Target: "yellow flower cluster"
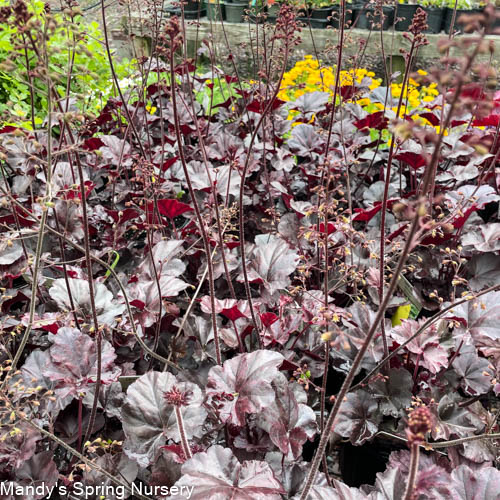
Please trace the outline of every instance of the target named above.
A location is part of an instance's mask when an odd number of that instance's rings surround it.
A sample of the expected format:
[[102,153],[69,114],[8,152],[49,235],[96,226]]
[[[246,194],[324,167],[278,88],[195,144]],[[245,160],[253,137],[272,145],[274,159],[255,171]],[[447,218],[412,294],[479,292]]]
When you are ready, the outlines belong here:
[[[334,66],[324,66],[311,55],[306,55],[304,59],[297,62],[292,69],[284,74],[278,96],[282,101],[292,101],[307,93],[317,91],[327,92],[333,95],[335,85],[336,71]],[[400,111],[400,119],[411,113],[412,119],[423,125],[433,125],[426,119],[419,116],[418,112],[430,111],[427,104],[433,101],[439,94],[436,82],[428,85],[422,85],[413,78],[409,78],[408,84],[404,89],[401,83],[391,83],[391,91],[393,99],[398,99],[403,93],[403,99]],[[374,73],[364,68],[359,68],[340,72],[340,86],[347,86],[360,83],[368,77],[370,91],[381,85],[381,79],[376,79]],[[384,109],[384,105],[379,102],[373,101],[368,97],[361,98],[354,96],[355,102],[369,112],[373,113]],[[289,114],[288,120],[293,120],[300,112],[291,110]],[[417,73],[422,76],[426,76],[427,72],[418,69]],[[397,112],[397,107],[393,106],[392,111]]]
[[[432,83],[427,86],[423,85],[411,78],[409,78],[408,84],[403,91],[402,84],[392,84],[391,89],[392,97],[398,99],[403,92],[403,103],[400,115],[401,118],[411,111],[419,109],[423,111],[427,111],[426,104],[433,101],[439,94],[436,83]],[[423,76],[427,75],[427,72],[418,69],[417,73]],[[414,119],[419,119],[418,115],[412,115]],[[394,107],[392,111],[396,112],[398,108]]]
[[[317,91],[328,92],[333,94],[335,85],[336,71],[334,66],[322,66],[319,61],[310,55],[306,55],[304,60],[298,61],[292,69],[284,74],[280,90],[278,97],[284,101],[291,101],[307,93]],[[374,89],[381,85],[381,80],[374,78],[375,74],[363,68],[346,71],[340,71],[340,86],[346,86],[353,85],[354,82],[359,83],[366,77],[371,79],[370,89]]]

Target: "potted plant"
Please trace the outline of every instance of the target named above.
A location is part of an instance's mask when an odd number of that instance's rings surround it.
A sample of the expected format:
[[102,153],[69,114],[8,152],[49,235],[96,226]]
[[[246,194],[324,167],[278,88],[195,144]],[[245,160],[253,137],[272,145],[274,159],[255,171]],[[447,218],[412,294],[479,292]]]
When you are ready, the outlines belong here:
[[353,19],[357,20],[356,27],[362,29],[378,29],[382,23],[382,30],[388,30],[393,25],[394,19],[394,7],[391,5],[383,5],[382,7],[372,4],[359,4],[354,7]]
[[440,33],[443,25],[443,22],[446,9],[446,0],[423,0],[420,6],[426,11],[427,15],[427,24],[428,26],[427,33]]
[[449,34],[452,28],[452,24],[456,3],[456,12],[453,26],[453,30],[458,29],[462,29],[465,25],[459,22],[460,16],[464,14],[471,14],[473,11],[473,4],[472,0],[447,0],[447,7],[444,20],[444,31]]
[[395,15],[395,27],[397,31],[408,31],[411,24],[414,16],[419,5],[415,3],[411,0],[400,0],[396,6]]
[[225,19],[224,14],[224,3],[219,0],[207,0],[207,16],[209,20],[216,21],[220,21]]
[[249,7],[248,0],[226,0],[225,5],[225,21],[233,23],[242,23],[244,19],[245,12]]

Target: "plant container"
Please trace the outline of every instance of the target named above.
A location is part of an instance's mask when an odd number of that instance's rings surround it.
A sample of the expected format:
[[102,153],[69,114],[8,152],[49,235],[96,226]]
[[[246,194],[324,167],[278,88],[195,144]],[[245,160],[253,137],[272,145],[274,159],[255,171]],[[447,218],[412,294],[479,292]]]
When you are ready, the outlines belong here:
[[181,15],[181,11],[180,8],[173,7],[170,5],[168,6],[163,8],[163,12],[169,17],[175,16],[179,16]]
[[425,31],[428,33],[436,33],[434,34],[440,33],[442,28],[444,19],[445,9],[441,8],[435,8],[425,7],[424,9],[427,14],[427,21],[428,29]]
[[207,8],[207,17],[209,20],[216,21],[221,21],[225,19],[224,14],[224,5],[221,1],[220,3],[208,3],[206,4]]
[[[339,5],[333,6],[330,25],[336,28],[340,28],[340,19],[341,11]],[[352,19],[353,13],[353,9],[350,5],[346,5],[345,20],[345,26],[349,26]]]
[[[414,4],[398,4],[394,15],[395,17],[395,27],[397,31],[408,31],[418,7],[418,5]],[[397,19],[399,18],[403,18],[399,21]]]
[[245,12],[248,8],[248,2],[240,3],[225,3],[225,18],[227,22],[234,23],[242,23],[244,19]]
[[[454,9],[447,6],[444,19],[443,26],[444,31],[448,34],[450,33],[453,16]],[[463,14],[468,15],[474,12],[469,9],[457,9],[456,12],[455,21],[453,29],[456,30],[463,30],[464,25],[458,22],[458,20]]]
[[[356,27],[362,29],[378,29],[378,25],[380,24],[380,17],[376,12],[375,7],[369,4],[365,5],[359,4],[353,8],[354,12],[353,19],[357,21]],[[389,6],[384,6],[383,9],[384,18],[382,26],[382,30],[387,30],[393,25],[394,17],[394,8]]]
[[332,13],[334,9],[334,6],[327,6],[329,7],[316,8],[312,9],[311,12],[311,18],[314,19],[327,20],[329,16],[331,16]]
[[267,10],[268,18],[271,18],[276,19],[278,16],[281,5],[277,3],[275,3],[272,5],[267,7]]
[[310,27],[314,29],[324,29],[328,26],[329,22],[327,19],[314,19],[311,17],[302,16],[297,18],[297,22],[298,21],[302,23],[307,27],[311,26]]
[[188,1],[184,8],[184,15],[185,19],[190,20],[194,20],[206,16],[206,8],[204,3],[200,1],[201,2],[195,1]]

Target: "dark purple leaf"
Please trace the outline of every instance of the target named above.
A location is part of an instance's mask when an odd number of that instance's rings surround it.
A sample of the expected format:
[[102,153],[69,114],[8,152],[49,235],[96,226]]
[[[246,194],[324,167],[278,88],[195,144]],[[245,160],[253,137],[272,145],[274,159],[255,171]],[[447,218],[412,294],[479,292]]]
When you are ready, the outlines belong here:
[[[488,356],[488,347],[491,341],[497,342],[500,338],[500,291],[495,291],[482,296],[477,299],[468,301],[454,308],[452,316],[457,318],[461,318],[466,321],[467,328],[455,328],[455,333],[458,337],[468,331],[474,340],[477,348]],[[485,350],[481,349],[483,345],[486,346]]]
[[[130,459],[123,453],[114,454],[106,453],[94,459],[94,463],[121,480],[119,481],[131,484],[136,479],[138,472],[138,466],[136,462]],[[89,489],[98,487],[105,488],[106,494],[106,500],[121,500],[130,496],[125,489],[124,496],[122,494],[122,488],[118,488],[110,479],[94,469],[90,469],[83,473],[82,483]]]
[[[419,466],[414,491],[416,498],[425,498],[442,499],[449,498],[452,494],[449,474],[445,469],[436,464],[432,456],[426,455],[420,451],[419,460]],[[394,452],[390,455],[387,470],[397,469],[401,473],[403,477],[408,477],[410,461],[410,452],[406,450]]]
[[369,385],[368,389],[379,402],[380,411],[385,415],[388,415],[396,418],[401,416],[405,409],[410,406],[412,395],[411,391],[413,384],[412,375],[405,369],[394,369],[389,371],[387,379],[381,380],[377,380]]
[[[116,324],[116,317],[121,315],[125,309],[125,305],[119,303],[113,299],[113,295],[103,283],[94,283],[94,301],[98,316],[97,317],[99,323],[104,323],[113,326]],[[90,318],[92,310],[90,300],[89,285],[87,279],[68,279],[69,286],[74,304],[78,313],[85,318]],[[58,305],[61,309],[67,311],[71,310],[71,305],[70,298],[68,293],[65,279],[61,278],[54,280],[49,290],[50,296]]]
[[159,372],[151,371],[142,376],[128,388],[125,402],[122,408],[122,418],[123,428],[126,438],[124,445],[125,451],[129,457],[134,459],[143,467],[153,463],[161,448],[168,439],[180,443],[180,434],[176,419],[174,406],[168,403],[165,398],[165,393],[175,388],[187,396],[187,405],[180,408],[184,424],[184,430],[187,438],[200,437],[204,434],[202,427],[207,415],[206,410],[202,407],[203,395],[198,386],[189,382],[178,382],[175,376],[167,372]]
[[478,291],[496,284],[496,283],[500,283],[500,256],[490,253],[484,253],[486,254],[474,255],[467,265],[467,269],[471,276],[469,280],[469,285],[473,291]]
[[0,470],[6,464],[18,468],[27,460],[33,456],[36,450],[36,444],[41,438],[40,433],[27,423],[21,421],[15,425],[2,425],[0,428]]
[[311,118],[313,114],[317,113],[326,109],[326,105],[329,101],[330,95],[328,92],[321,92],[317,91],[315,92],[307,92],[302,95],[291,104],[291,108],[299,111],[304,117],[307,121]]
[[[282,239],[276,236],[269,234],[263,234],[255,236],[255,245],[252,251],[252,257],[247,268],[250,281],[262,280],[262,283],[266,290],[272,295],[279,290],[285,289],[290,284],[290,280],[288,276],[294,272],[298,264],[298,255],[295,251],[291,250],[288,244]],[[239,282],[243,280],[243,274],[238,277]]]
[[[59,475],[56,464],[53,460],[53,452],[49,451],[44,451],[33,456],[15,471],[16,477],[16,483],[25,488],[29,486],[34,487],[37,493],[33,496],[27,495],[23,498],[36,500],[44,498],[50,494],[55,486]],[[37,492],[42,491],[42,493]]]
[[370,393],[361,390],[347,395],[346,400],[342,405],[336,422],[334,425],[333,430],[340,435],[349,439],[353,445],[361,445],[366,441],[372,438],[378,430],[378,426],[383,416],[377,412],[378,408],[378,403]]
[[[53,338],[53,344],[49,350],[50,362],[45,366],[44,375],[56,384],[56,392],[59,397],[64,398],[70,395],[74,397],[87,391],[91,385],[95,383],[97,375],[97,361],[96,342],[87,335],[74,328],[64,327],[59,329],[57,334]],[[101,353],[101,383],[108,384],[118,380],[121,371],[113,364],[116,357],[114,349],[108,341],[103,339]]]
[[[420,366],[426,368],[432,373],[436,373],[448,365],[448,354],[447,349],[440,344],[440,338],[435,323],[424,332],[409,343],[406,348],[411,354],[412,361],[416,363],[418,357]],[[399,344],[402,344],[415,333],[422,324],[424,320],[419,321],[409,320],[403,320],[401,325],[395,327],[389,332],[389,336]]]
[[171,496],[172,500],[190,498],[194,500],[217,500],[221,499],[244,500],[281,500],[284,490],[281,484],[276,478],[270,466],[265,462],[253,460],[240,463],[233,454],[231,450],[215,444],[206,451],[195,455],[182,466],[182,478],[174,484],[180,488],[191,488],[192,496],[185,494]]
[[219,417],[222,422],[229,422],[242,427],[245,423],[245,414],[250,413],[257,413],[270,406],[275,398],[275,393],[271,383],[278,374],[278,368],[283,362],[283,356],[277,352],[258,350],[251,353],[239,355],[224,362],[223,366],[212,367],[208,375],[207,394],[213,402],[219,405]]
[[475,395],[487,393],[491,388],[491,382],[493,375],[489,367],[490,363],[485,359],[478,356],[474,345],[466,345],[461,348],[459,356],[455,358],[452,365],[461,379],[461,385],[465,392],[471,395]]
[[321,136],[317,133],[316,128],[309,124],[299,124],[292,129],[291,136],[288,141],[288,148],[295,153],[301,156],[308,156],[313,153],[320,153],[324,145],[324,141]]
[[473,470],[463,464],[451,472],[452,486],[454,494],[453,498],[459,500],[484,500],[499,499],[500,489],[500,471],[492,467],[487,467],[477,470]]
[[301,455],[303,445],[307,439],[311,440],[317,431],[316,417],[314,412],[307,404],[298,403],[292,387],[288,382],[285,376],[281,374],[274,379],[272,384],[274,388],[276,396],[275,401],[269,406],[265,410],[258,418],[258,423],[263,429],[267,431],[272,441],[280,450],[285,455],[291,454],[295,460]]

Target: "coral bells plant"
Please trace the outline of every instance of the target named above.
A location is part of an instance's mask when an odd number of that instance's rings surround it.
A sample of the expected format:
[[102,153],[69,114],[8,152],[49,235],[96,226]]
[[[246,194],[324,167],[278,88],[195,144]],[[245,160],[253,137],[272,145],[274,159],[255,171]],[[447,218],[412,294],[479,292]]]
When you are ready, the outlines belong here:
[[[50,72],[55,16],[19,0],[1,9],[0,21],[15,26],[8,38],[20,59],[28,54],[26,77],[41,80],[47,112],[40,123],[38,108],[0,129],[0,479],[7,496],[29,497],[27,486],[44,483],[41,499],[54,487],[78,496],[81,487],[105,486],[127,498],[273,499],[496,498],[500,489],[498,464],[500,371],[500,184],[500,98],[496,70],[480,57],[488,46],[482,30],[472,37],[451,37],[440,43],[443,60],[419,70],[416,64],[427,41],[425,12],[417,10],[407,37],[406,68],[399,84],[387,73],[385,81],[367,69],[362,50],[352,59],[344,53],[346,33],[341,22],[333,59],[318,54],[290,64],[301,35],[295,9],[283,1],[276,24],[256,23],[252,80],[242,78],[231,47],[226,47],[228,71],[221,70],[220,49],[209,36],[202,44],[210,65],[202,68],[186,53],[185,20],[175,16],[154,25],[152,54],[137,61],[143,77],[125,88],[114,64],[104,2],[101,6],[103,41],[115,91],[95,117],[85,116],[71,106],[74,65],[69,64],[63,76]],[[69,4],[61,14],[70,31],[77,12]],[[161,19],[157,3],[147,4],[147,19]],[[494,14],[491,5],[475,22],[487,25]]]

